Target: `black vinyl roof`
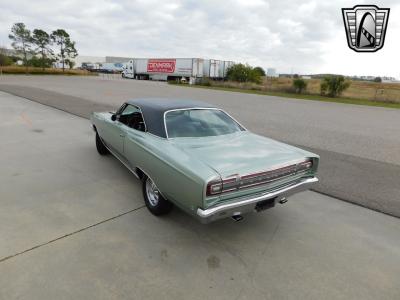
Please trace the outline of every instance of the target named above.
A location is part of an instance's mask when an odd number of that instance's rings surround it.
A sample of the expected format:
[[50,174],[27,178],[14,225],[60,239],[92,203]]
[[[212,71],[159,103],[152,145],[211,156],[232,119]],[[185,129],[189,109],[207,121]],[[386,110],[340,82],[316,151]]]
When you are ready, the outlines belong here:
[[165,131],[164,120],[164,114],[166,111],[178,109],[197,108],[217,108],[209,103],[199,101],[183,99],[159,98],[140,98],[127,101],[126,103],[136,106],[140,108],[142,112],[147,131],[155,135],[165,138],[168,136]]

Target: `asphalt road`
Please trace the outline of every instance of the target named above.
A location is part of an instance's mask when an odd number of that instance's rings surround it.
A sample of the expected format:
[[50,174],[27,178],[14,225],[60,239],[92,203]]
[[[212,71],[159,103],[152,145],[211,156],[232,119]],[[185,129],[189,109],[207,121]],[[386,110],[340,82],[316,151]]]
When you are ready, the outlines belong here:
[[288,203],[259,214],[252,214],[239,223],[225,220],[204,226],[176,209],[170,215],[160,218],[152,216],[144,206],[139,181],[112,156],[103,157],[97,154],[94,143],[94,135],[88,120],[21,98],[0,92],[0,206],[0,299],[237,299],[400,299],[400,224],[399,219],[313,192],[304,192],[291,197]]
[[400,110],[392,109],[310,101],[201,89],[171,86],[161,82],[126,80],[109,80],[105,77],[22,76],[2,76],[0,80],[0,89],[30,99],[85,117],[93,111],[113,110],[127,99],[138,97],[173,97],[197,99],[213,103],[225,109],[249,129],[257,133],[308,149],[320,155],[321,161],[319,176],[321,180],[315,190],[328,195],[396,216],[400,216]]

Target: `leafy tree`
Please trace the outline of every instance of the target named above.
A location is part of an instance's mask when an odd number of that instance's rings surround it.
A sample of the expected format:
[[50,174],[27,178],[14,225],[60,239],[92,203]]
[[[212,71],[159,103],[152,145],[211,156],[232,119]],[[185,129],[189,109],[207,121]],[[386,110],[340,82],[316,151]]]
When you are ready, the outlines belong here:
[[75,67],[75,62],[74,61],[70,59],[66,59],[65,62],[71,70],[72,68],[73,70],[74,65]]
[[0,67],[4,66],[8,66],[13,64],[13,60],[8,56],[1,53],[0,54]]
[[[14,64],[15,63],[20,60],[21,60],[21,58],[17,56],[13,55],[9,55],[9,52],[7,48],[0,46],[0,54],[3,58],[3,66],[10,65]],[[4,61],[7,61],[5,64]]]
[[33,32],[32,41],[35,46],[37,46],[36,51],[38,51],[41,55],[41,66],[43,70],[44,70],[46,66],[47,56],[52,54],[52,51],[50,47],[52,42],[50,35],[46,32],[40,29],[35,29]]
[[266,74],[263,68],[258,66],[259,67],[255,67],[254,70],[253,68],[254,72],[256,72],[261,76],[266,76]]
[[248,67],[242,64],[236,64],[232,66],[227,70],[227,77],[228,79],[233,81],[244,82],[248,81],[248,79],[250,71]]
[[327,89],[328,89],[328,85],[327,82],[323,81],[321,81],[320,86],[320,91],[321,95],[326,95]]
[[380,77],[375,77],[374,82],[381,83],[382,82],[382,78]]
[[339,95],[350,86],[350,82],[345,80],[344,76],[338,75],[333,75],[325,77],[324,78],[321,83],[321,95],[326,93],[331,97],[341,96]]
[[54,60],[50,58],[46,57],[44,59],[41,57],[33,56],[32,58],[28,60],[28,65],[31,66],[41,68],[49,68],[51,67]]
[[21,53],[22,52],[24,65],[26,66],[26,73],[27,71],[27,57],[30,52],[31,54],[32,48],[31,50],[32,43],[31,30],[27,29],[24,23],[16,23],[12,26],[11,30],[11,34],[9,34],[9,39],[13,40],[12,41],[12,47],[17,51]]
[[241,82],[252,82],[259,83],[261,82],[261,78],[260,74],[251,67],[252,66],[241,64],[235,64],[228,69],[227,73],[227,77],[229,80]]
[[262,76],[258,73],[260,72],[255,71],[254,69],[250,67],[251,68],[249,79],[248,81],[260,84],[262,82],[261,77]]
[[307,82],[303,79],[302,78],[298,78],[293,80],[293,86],[295,89],[297,93],[301,93],[305,90],[307,86]]
[[63,72],[64,72],[65,68],[66,60],[69,60],[76,57],[78,54],[76,49],[75,48],[75,42],[71,41],[69,34],[64,30],[62,29],[58,29],[54,31],[53,31],[51,35],[51,38],[59,48],[60,52],[57,57],[61,60]]
[[20,60],[20,57],[12,55],[10,56],[9,54],[8,58],[11,59],[12,62],[15,63]]
[[7,49],[3,47],[0,47],[0,66],[7,66],[13,64],[14,62],[12,58],[12,57],[9,56],[8,53]]
[[5,48],[1,47],[0,48],[0,75],[2,75],[3,67],[3,66],[7,66],[12,64],[13,63],[12,59],[8,56],[7,57],[7,52]]

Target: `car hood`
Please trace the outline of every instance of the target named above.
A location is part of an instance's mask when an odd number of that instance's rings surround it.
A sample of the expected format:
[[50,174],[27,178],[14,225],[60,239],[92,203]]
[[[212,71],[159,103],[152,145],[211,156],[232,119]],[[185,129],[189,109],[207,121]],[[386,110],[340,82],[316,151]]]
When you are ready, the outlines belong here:
[[238,133],[214,137],[192,138],[178,138],[173,140],[174,145],[186,153],[193,159],[199,160],[213,169],[220,174],[223,178],[236,174],[240,175],[254,173],[297,162],[303,160],[307,157],[316,157],[317,155],[289,145],[261,136],[248,132],[240,132]]

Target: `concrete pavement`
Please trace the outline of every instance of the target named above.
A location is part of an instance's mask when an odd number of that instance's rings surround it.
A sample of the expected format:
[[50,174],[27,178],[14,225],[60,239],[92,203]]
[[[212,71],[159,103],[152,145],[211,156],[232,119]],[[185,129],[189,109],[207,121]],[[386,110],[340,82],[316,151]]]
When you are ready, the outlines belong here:
[[250,215],[238,224],[228,219],[205,226],[175,209],[172,214],[161,218],[154,217],[144,208],[139,181],[114,158],[98,156],[94,144],[94,135],[87,120],[11,95],[0,93],[0,135],[2,140],[0,162],[0,299],[233,299],[398,299],[400,295],[400,223],[398,219],[313,192],[305,192],[292,197],[288,203],[262,213]]

